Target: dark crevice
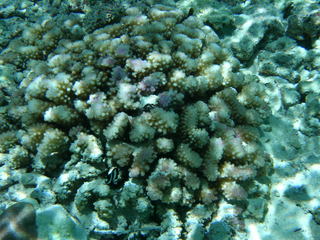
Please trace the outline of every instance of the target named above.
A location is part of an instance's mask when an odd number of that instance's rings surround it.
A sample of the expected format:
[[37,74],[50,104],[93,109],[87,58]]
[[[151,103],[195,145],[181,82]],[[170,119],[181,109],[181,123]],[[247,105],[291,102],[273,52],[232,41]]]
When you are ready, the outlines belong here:
[[303,40],[296,40],[297,45],[302,47],[306,49],[307,50],[309,50],[313,48],[312,46],[313,44],[312,38],[308,34],[304,33],[303,36]]

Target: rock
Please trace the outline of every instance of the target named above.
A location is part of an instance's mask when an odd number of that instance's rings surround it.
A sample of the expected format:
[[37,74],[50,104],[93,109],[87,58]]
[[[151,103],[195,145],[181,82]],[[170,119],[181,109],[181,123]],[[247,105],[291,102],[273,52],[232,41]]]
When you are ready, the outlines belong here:
[[222,221],[215,221],[211,223],[209,229],[207,236],[209,240],[230,240],[231,238],[231,229],[229,225]]
[[290,199],[290,200],[297,201],[305,201],[310,200],[310,197],[305,186],[303,185],[289,185],[287,189],[285,190],[284,195],[286,197]]
[[42,239],[73,240],[77,239],[78,240],[87,240],[87,233],[83,227],[79,223],[75,222],[69,213],[60,205],[52,205],[45,208],[37,210],[37,216],[36,220],[38,228],[39,238]]
[[32,204],[23,202],[21,202],[13,205],[6,209],[0,216],[0,240],[37,240],[37,233],[35,216],[35,210]]

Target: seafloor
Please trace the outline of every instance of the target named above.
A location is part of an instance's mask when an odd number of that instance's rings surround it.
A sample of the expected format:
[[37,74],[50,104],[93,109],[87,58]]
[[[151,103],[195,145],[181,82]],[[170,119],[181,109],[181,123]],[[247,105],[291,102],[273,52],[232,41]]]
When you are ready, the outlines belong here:
[[320,3],[316,0],[213,0],[147,1],[102,0],[0,0],[0,240],[69,240],[140,239],[181,240],[320,240]]

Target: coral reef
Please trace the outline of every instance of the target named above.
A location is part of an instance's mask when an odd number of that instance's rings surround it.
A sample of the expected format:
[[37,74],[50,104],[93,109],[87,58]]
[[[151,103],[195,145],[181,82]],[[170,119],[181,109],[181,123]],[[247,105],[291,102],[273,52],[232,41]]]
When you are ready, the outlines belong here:
[[[187,239],[204,232],[202,220],[211,217],[204,214],[199,220],[192,212],[214,207],[216,201],[223,196],[229,200],[245,200],[248,182],[264,171],[266,157],[259,143],[259,133],[257,129],[270,113],[265,106],[264,87],[256,79],[240,70],[238,61],[227,48],[223,46],[215,32],[196,17],[190,16],[172,6],[159,4],[144,12],[137,7],[128,8],[119,23],[109,24],[100,22],[103,26],[89,25],[95,29],[85,29],[81,31],[73,31],[81,22],[77,19],[60,19],[60,25],[50,18],[24,30],[22,36],[4,50],[1,58],[4,64],[25,69],[20,86],[23,90],[20,103],[10,107],[10,113],[22,123],[17,136],[13,131],[2,132],[2,139],[7,136],[2,152],[9,155],[11,168],[31,167],[34,172],[57,178],[52,187],[58,203],[74,202],[76,210],[82,214],[94,210],[101,221],[108,221],[108,227],[116,231],[140,228],[151,221],[153,215],[160,219],[154,225],[163,225],[168,216],[158,215],[157,211],[165,211],[170,204],[174,204],[171,212],[177,221],[186,222],[186,232],[180,231],[174,238],[183,236]],[[179,207],[185,207],[191,211],[186,219],[180,219]],[[11,62],[10,54],[16,55],[21,61]],[[161,210],[153,204],[158,201],[162,203]],[[108,173],[111,168],[117,168],[111,177]],[[34,194],[39,200],[43,197]]]
[[[0,190],[8,192],[0,197],[1,202],[18,202],[26,198],[44,207],[42,219],[56,211],[64,217],[69,229],[83,225],[85,230],[80,227],[73,234],[84,240],[87,233],[94,240],[119,237],[126,239],[194,239],[213,239],[212,234],[228,239],[237,232],[244,232],[244,216],[262,221],[265,215],[269,193],[267,177],[271,168],[271,159],[261,142],[265,131],[272,131],[266,126],[272,114],[283,111],[296,117],[303,115],[293,126],[302,133],[312,136],[320,133],[313,130],[319,126],[319,54],[318,9],[311,4],[312,12],[307,16],[303,15],[305,11],[300,5],[281,7],[287,16],[282,16],[281,12],[270,7],[257,11],[253,8],[245,8],[242,1],[235,1],[229,9],[223,2],[211,3],[221,9],[210,17],[200,10],[179,8],[173,3],[120,3],[85,0],[47,2],[51,7],[39,20],[25,27],[13,40],[1,42],[0,65],[0,161],[1,167]],[[294,189],[285,193],[289,196],[295,193]],[[56,234],[58,228],[52,227],[51,231]],[[54,226],[60,225],[53,218]]]

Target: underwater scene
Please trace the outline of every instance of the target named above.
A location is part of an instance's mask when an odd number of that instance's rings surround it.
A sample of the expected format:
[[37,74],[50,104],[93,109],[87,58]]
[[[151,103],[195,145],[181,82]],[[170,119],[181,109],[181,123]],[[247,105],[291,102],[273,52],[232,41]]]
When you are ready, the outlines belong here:
[[320,0],[0,0],[0,240],[320,240]]

